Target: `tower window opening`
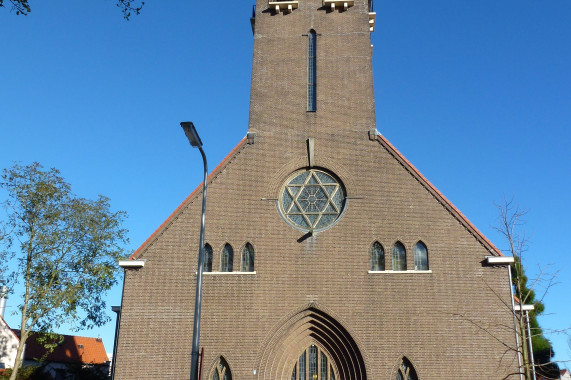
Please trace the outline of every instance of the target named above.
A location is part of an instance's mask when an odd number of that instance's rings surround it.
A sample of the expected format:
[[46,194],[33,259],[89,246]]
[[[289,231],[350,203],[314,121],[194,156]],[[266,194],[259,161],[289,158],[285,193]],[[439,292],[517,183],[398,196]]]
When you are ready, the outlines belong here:
[[310,30],[308,37],[308,80],[307,103],[307,111],[312,112],[316,112],[316,33],[314,30]]

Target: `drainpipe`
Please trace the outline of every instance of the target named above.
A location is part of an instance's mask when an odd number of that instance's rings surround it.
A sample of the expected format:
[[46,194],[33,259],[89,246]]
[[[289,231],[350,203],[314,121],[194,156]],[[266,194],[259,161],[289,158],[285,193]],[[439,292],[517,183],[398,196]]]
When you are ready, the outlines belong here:
[[511,297],[512,311],[513,318],[514,328],[516,343],[517,351],[516,349],[518,360],[518,367],[520,371],[520,380],[524,380],[524,375],[522,371],[522,361],[520,349],[519,339],[518,328],[516,320],[516,316],[514,296],[512,280],[512,276],[511,265],[508,265],[509,279],[509,284]]
[[112,311],[116,313],[116,322],[115,331],[114,342],[113,355],[111,365],[111,380],[115,379],[114,378],[115,372],[115,365],[117,357],[118,339],[119,335],[119,331],[121,316],[121,306],[112,306]]
[[529,314],[527,310],[525,312],[527,327],[528,343],[530,359],[531,368],[532,380],[536,380],[536,376],[534,360],[532,341],[530,326]]

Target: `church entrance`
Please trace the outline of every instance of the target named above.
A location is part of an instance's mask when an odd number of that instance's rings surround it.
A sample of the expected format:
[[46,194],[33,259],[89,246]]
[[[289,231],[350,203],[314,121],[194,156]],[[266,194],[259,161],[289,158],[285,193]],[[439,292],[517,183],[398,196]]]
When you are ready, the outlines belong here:
[[314,307],[310,307],[283,320],[267,341],[260,365],[260,380],[367,380],[364,360],[356,343],[349,333],[341,324],[328,314]]

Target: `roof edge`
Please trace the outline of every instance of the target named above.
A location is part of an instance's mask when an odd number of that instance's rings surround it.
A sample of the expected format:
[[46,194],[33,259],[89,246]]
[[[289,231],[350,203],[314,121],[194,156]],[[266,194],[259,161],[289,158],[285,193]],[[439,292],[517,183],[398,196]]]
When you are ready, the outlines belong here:
[[0,319],[4,324],[7,328],[17,340],[19,342],[20,342],[20,338],[18,337],[14,331],[14,328],[13,330],[2,316],[0,316]]
[[[157,237],[183,209],[185,205],[201,191],[202,183],[200,183],[191,194],[187,196],[175,210],[143,243],[129,258],[128,260],[136,260],[139,256],[151,243],[155,241]],[[218,165],[207,177],[207,183],[210,184],[212,180],[225,166],[246,144],[247,139],[245,136],[236,146]]]
[[427,179],[421,174],[419,170],[402,155],[384,136],[377,134],[376,139],[417,179],[422,184],[426,187],[434,197],[465,227],[484,247],[500,256],[505,256],[502,252],[481,233],[445,196]]

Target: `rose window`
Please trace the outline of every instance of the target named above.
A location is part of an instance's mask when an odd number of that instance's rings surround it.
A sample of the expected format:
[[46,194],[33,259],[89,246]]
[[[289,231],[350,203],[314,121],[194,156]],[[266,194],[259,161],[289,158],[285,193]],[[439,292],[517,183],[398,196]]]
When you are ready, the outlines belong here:
[[339,217],[344,209],[345,201],[345,191],[340,181],[339,181],[330,174],[320,170],[313,169],[294,174],[288,181],[283,189],[280,200],[280,210],[287,221],[291,224],[301,229],[310,231],[323,229],[333,224]]

